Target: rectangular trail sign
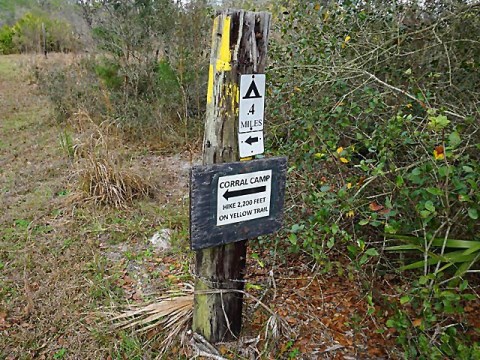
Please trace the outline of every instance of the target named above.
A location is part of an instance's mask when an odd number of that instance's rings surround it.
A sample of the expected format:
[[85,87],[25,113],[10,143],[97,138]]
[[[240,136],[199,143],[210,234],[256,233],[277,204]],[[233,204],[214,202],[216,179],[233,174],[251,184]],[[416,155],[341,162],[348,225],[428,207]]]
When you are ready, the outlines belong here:
[[265,89],[265,74],[246,74],[240,76],[240,88],[239,111],[239,126],[238,131],[241,133],[255,131],[263,131],[264,115]]
[[226,163],[192,167],[190,183],[190,235],[191,249],[196,250],[252,238],[274,232],[280,228],[282,223],[287,161],[285,156],[244,162]]
[[252,172],[244,174],[235,175],[220,177],[218,181],[217,198],[217,225],[224,225],[269,216],[271,190],[272,170],[263,170],[265,171]]
[[242,158],[248,157],[260,154],[263,154],[264,150],[264,140],[263,131],[256,131],[258,132],[240,133],[238,134],[239,144],[239,156]]

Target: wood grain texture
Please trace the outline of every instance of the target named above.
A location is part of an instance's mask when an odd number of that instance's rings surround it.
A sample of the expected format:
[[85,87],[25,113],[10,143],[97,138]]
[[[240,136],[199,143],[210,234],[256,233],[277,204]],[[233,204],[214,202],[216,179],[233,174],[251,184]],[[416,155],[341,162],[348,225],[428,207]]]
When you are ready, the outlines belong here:
[[[246,12],[242,10],[227,10],[218,14],[214,20],[210,61],[205,130],[203,146],[203,165],[238,161],[237,124],[239,93],[239,78],[241,74],[263,73],[265,69],[270,20],[271,16],[267,13]],[[243,297],[241,293],[201,294],[221,289],[243,290],[246,253],[246,240],[237,242],[199,250],[196,254],[196,271],[193,330],[202,335],[209,341],[214,343],[234,339],[240,335]],[[205,235],[207,243],[209,234]]]
[[[262,12],[262,13],[247,12],[240,10],[229,10],[221,13],[215,20],[212,38],[212,48],[210,60],[209,98],[207,102],[206,119],[203,147],[203,164],[209,164],[238,161],[238,144],[237,137],[238,123],[239,79],[242,74],[264,73],[266,62],[267,46],[270,21],[270,14]],[[222,41],[228,41],[231,66],[226,67],[224,63],[224,54],[222,50]],[[226,22],[230,24],[230,31],[228,35],[224,33]]]

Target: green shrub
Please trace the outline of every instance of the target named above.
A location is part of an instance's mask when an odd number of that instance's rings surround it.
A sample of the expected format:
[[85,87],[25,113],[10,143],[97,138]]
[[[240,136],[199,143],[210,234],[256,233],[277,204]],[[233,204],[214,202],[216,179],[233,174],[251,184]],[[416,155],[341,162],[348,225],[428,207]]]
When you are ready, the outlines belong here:
[[15,49],[14,48],[13,39],[14,33],[13,29],[6,25],[4,25],[4,26],[0,28],[0,54],[4,54],[5,55],[13,53]]
[[[20,53],[23,52],[35,52],[40,53],[44,51],[53,52],[68,52],[79,48],[78,40],[74,37],[72,25],[65,21],[51,18],[48,14],[41,12],[34,12],[36,13],[27,12],[14,24],[11,30],[13,33],[12,42],[14,46],[12,52]],[[46,47],[44,50],[44,44]]]
[[474,329],[462,329],[462,324],[456,321],[455,317],[460,319],[464,313],[464,309],[468,301],[474,300],[475,296],[467,292],[468,282],[464,281],[458,288],[447,290],[441,289],[437,284],[431,288],[425,286],[432,278],[427,276],[414,283],[410,291],[402,296],[395,312],[385,324],[389,327],[395,329],[397,341],[404,351],[405,358],[438,359],[450,358],[455,359],[474,359],[480,357],[480,342],[473,340]]
[[[396,14],[402,9],[383,5],[333,5],[329,7],[309,6],[295,1],[278,24],[277,33],[282,36],[272,44],[273,65],[269,71],[273,89],[268,106],[271,119],[271,146],[279,153],[288,153],[292,162],[293,188],[299,199],[292,221],[305,229],[290,236],[294,246],[302,246],[318,259],[336,244],[347,247],[351,255],[358,256],[373,242],[385,239],[384,234],[411,234],[428,241],[434,238],[479,239],[479,165],[477,153],[479,147],[478,94],[474,92],[467,94],[461,89],[474,88],[479,79],[478,72],[465,77],[464,67],[470,62],[480,65],[473,55],[480,54],[479,47],[467,49],[458,43],[474,40],[474,32],[469,28],[468,32],[460,29],[461,23],[479,12],[477,8],[458,9],[444,21],[441,11],[429,22],[420,21],[404,27]],[[423,33],[431,31],[433,21],[438,22],[433,35],[452,43],[448,58],[442,46],[424,51],[431,39]],[[413,20],[418,18],[408,12],[422,10],[406,7],[402,10]]]
[[99,78],[103,81],[106,87],[110,90],[116,90],[120,89],[122,84],[122,80],[120,76],[119,77],[119,72],[120,66],[112,61],[107,59],[101,59],[99,63],[94,66],[95,72]]
[[162,58],[158,63],[155,69],[157,76],[156,80],[157,82],[156,87],[160,93],[159,96],[165,105],[172,102],[181,102],[181,91],[179,81],[179,77],[177,73],[168,61]]
[[[293,250],[309,252],[320,264],[328,265],[329,259],[347,255],[363,274],[412,269],[422,269],[411,277],[428,276],[429,283],[414,282],[410,290],[417,298],[419,307],[431,305],[435,314],[445,314],[444,319],[454,320],[445,304],[449,297],[466,302],[472,297],[455,288],[448,293],[446,287],[458,286],[478,269],[480,224],[477,217],[480,210],[480,167],[478,153],[480,146],[480,94],[475,90],[480,80],[480,48],[476,42],[480,27],[480,11],[478,7],[454,3],[428,4],[423,7],[416,4],[350,1],[322,6],[293,0],[277,18],[270,50],[271,65],[267,74],[271,85],[268,100],[269,146],[276,154],[288,154],[290,161],[289,204],[287,236]],[[458,357],[478,351],[478,344],[468,348],[462,326],[444,327],[436,338],[439,357]],[[411,340],[402,343],[406,356],[428,358],[428,341],[442,321],[432,320],[425,311],[418,316],[427,323],[421,339],[415,326],[407,325],[402,336]],[[395,327],[400,326],[407,315],[401,308]],[[430,295],[435,300],[427,304]],[[412,345],[417,353],[409,351]]]
[[64,122],[80,111],[85,112],[100,122],[104,120],[111,106],[109,102],[108,95],[102,83],[95,73],[95,60],[87,56],[78,58],[74,61],[70,62],[65,58],[60,58],[54,61],[50,61],[37,65],[35,69],[34,74],[41,89],[49,98],[54,108],[57,119],[60,123]]

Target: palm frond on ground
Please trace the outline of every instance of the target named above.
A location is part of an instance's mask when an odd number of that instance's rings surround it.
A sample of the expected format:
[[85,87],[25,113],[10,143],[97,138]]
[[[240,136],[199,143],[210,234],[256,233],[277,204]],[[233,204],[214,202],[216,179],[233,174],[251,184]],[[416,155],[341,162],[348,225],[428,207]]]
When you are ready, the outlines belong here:
[[174,344],[175,340],[179,338],[181,334],[187,330],[190,325],[193,315],[193,301],[194,297],[193,292],[188,289],[182,292],[171,294],[157,299],[150,303],[146,304],[133,306],[129,309],[120,314],[113,315],[111,319],[114,330],[126,330],[130,329],[138,333],[144,333],[155,328],[162,330],[160,336],[161,340],[160,347],[162,353],[166,353],[169,348]]

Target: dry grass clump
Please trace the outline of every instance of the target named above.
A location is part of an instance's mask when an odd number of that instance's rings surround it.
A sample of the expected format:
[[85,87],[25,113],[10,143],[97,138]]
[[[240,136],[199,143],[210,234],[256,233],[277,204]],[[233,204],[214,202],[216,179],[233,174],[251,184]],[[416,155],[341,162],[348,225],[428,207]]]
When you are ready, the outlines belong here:
[[151,196],[153,191],[153,187],[139,175],[128,169],[123,169],[110,159],[106,158],[100,158],[90,155],[83,164],[84,168],[79,172],[80,180],[80,189],[85,195],[85,201],[92,201],[97,204],[109,205],[118,208],[122,208],[133,201],[134,199]]
[[123,157],[125,149],[113,125],[107,121],[97,125],[86,112],[78,112],[69,120],[77,128],[83,129],[81,135],[74,143],[71,150],[75,163],[79,191],[75,195],[75,200],[89,202],[121,208],[126,208],[133,200],[152,196],[154,192],[154,187],[149,179],[124,164]]

